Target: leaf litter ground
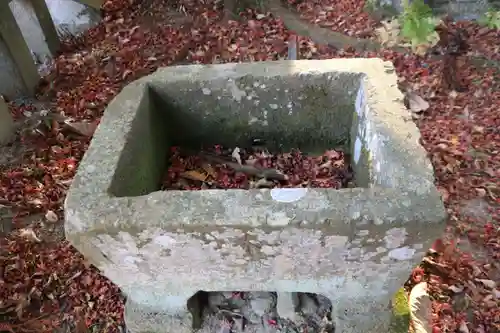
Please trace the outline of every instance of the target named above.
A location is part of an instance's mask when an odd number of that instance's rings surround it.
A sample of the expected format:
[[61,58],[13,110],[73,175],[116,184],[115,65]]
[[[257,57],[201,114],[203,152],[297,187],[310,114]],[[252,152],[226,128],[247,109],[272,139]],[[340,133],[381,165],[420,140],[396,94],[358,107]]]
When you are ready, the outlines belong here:
[[[0,204],[9,209],[14,216],[16,230],[1,238],[0,270],[0,331],[13,332],[117,332],[123,329],[123,297],[117,287],[101,276],[61,237],[50,230],[61,230],[63,199],[79,162],[88,145],[92,131],[75,131],[79,124],[94,129],[107,104],[126,84],[163,66],[179,63],[211,63],[284,59],[287,52],[287,42],[292,35],[279,18],[249,10],[243,13],[239,21],[221,21],[222,14],[216,3],[185,1],[174,11],[166,9],[164,1],[152,0],[134,6],[128,1],[106,1],[104,21],[85,34],[66,43],[54,63],[53,70],[40,86],[39,99],[48,102],[53,118],[44,117],[42,109],[17,101],[11,103],[12,113],[19,122],[28,122],[36,115],[42,115],[42,121],[22,132],[17,143],[25,152],[16,162],[2,167],[0,174]],[[297,48],[300,59],[316,59],[362,57],[379,57],[393,62],[401,81],[429,103],[427,110],[414,115],[422,135],[421,142],[427,151],[436,171],[436,184],[441,192],[450,216],[448,230],[434,245],[420,266],[414,269],[407,284],[412,285],[423,280],[429,283],[433,298],[433,332],[498,332],[500,328],[500,269],[499,265],[500,211],[500,118],[499,57],[500,33],[471,23],[450,24],[451,31],[461,26],[468,31],[468,42],[473,48],[460,62],[459,69],[467,90],[459,93],[445,89],[441,83],[442,63],[439,59],[386,50],[362,53],[317,44],[305,37],[297,36]],[[352,6],[354,20],[362,5],[352,1],[341,1],[340,6]],[[25,225],[25,216],[40,217],[29,225]],[[182,23],[170,21],[184,12]],[[335,31],[342,31],[334,22],[329,24]]]
[[217,144],[213,149],[200,151],[195,154],[191,152],[185,152],[177,147],[173,147],[169,159],[169,167],[166,173],[162,189],[167,190],[236,189],[248,189],[286,187],[344,188],[353,185],[353,173],[348,163],[346,163],[344,153],[339,151],[329,150],[319,156],[306,155],[296,148],[288,153],[280,153],[272,154],[260,143],[248,149],[236,147],[230,150]]

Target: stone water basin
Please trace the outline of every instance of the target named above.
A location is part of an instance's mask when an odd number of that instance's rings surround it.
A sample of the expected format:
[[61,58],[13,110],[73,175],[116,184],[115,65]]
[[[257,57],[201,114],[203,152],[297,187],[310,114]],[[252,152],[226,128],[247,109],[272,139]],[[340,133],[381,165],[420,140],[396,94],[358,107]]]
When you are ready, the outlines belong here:
[[[403,104],[393,66],[379,59],[333,59],[183,66],[163,68],[130,84],[110,103],[79,168],[65,202],[66,236],[79,251],[127,294],[126,323],[130,332],[189,332],[198,327],[200,306],[192,296],[199,291],[274,291],[284,299],[297,292],[318,293],[330,299],[333,305],[332,317],[339,332],[367,333],[386,330],[390,315],[389,302],[434,240],[444,229],[446,214],[439,194],[434,185],[433,169],[419,141],[419,133]],[[196,147],[204,143],[237,146],[253,137],[263,138],[273,150],[296,148],[311,152],[340,147],[350,153],[357,187],[339,190],[314,188],[178,191],[160,191],[160,181],[166,167],[165,155],[171,146]]]

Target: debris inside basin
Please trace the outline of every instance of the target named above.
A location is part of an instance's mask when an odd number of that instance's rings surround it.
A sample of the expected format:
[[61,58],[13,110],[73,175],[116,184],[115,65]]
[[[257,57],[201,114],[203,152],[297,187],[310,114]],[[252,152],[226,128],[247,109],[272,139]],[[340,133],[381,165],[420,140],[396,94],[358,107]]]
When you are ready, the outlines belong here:
[[335,150],[328,150],[318,157],[302,153],[299,149],[294,149],[289,152],[273,154],[261,145],[254,145],[250,148],[245,149],[240,147],[228,148],[217,145],[209,149],[195,152],[172,146],[169,158],[169,166],[162,183],[162,190],[186,190],[280,188],[306,187],[339,189],[353,186],[353,172],[344,152]]
[[194,329],[200,329],[199,333],[308,333],[335,333],[335,325],[332,319],[332,304],[329,299],[321,295],[310,293],[245,292],[206,292],[200,291],[191,298],[188,304],[198,304],[198,309],[192,311],[199,317],[194,319]]

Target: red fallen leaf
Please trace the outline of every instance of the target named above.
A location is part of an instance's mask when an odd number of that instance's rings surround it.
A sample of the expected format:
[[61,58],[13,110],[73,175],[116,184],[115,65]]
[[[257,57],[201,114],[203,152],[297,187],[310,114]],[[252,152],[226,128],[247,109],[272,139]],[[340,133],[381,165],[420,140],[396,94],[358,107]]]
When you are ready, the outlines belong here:
[[442,253],[444,251],[445,247],[444,243],[443,243],[442,239],[439,239],[435,240],[431,247],[431,249],[435,251],[435,252]]
[[82,281],[83,285],[88,287],[89,286],[93,284],[93,280],[91,276],[87,275],[85,275],[82,277]]
[[0,331],[4,331],[8,332],[15,333],[15,332],[12,326],[6,323],[0,323]]
[[442,255],[442,257],[446,260],[450,259],[455,252],[456,248],[454,242],[449,243],[451,244],[445,245]]
[[269,318],[268,323],[269,325],[276,326],[277,324],[276,320],[270,319]]

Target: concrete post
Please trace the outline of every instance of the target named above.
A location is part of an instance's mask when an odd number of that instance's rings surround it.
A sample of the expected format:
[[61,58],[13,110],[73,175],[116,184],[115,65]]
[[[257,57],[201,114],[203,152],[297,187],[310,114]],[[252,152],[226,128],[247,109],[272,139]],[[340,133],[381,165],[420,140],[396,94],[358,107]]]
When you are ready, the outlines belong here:
[[13,119],[7,104],[4,99],[0,97],[0,145],[6,144],[11,140],[14,130],[14,124]]
[[104,0],[77,0],[75,1],[88,6],[99,10],[104,2]]
[[0,35],[4,41],[12,57],[18,68],[29,95],[34,94],[35,87],[38,82],[40,77],[29,48],[25,40],[13,14],[10,9],[8,1],[0,1]]
[[59,39],[57,31],[52,19],[50,12],[45,1],[46,0],[32,0],[30,1],[36,15],[43,33],[45,37],[45,40],[48,46],[50,53],[54,56],[59,49]]

